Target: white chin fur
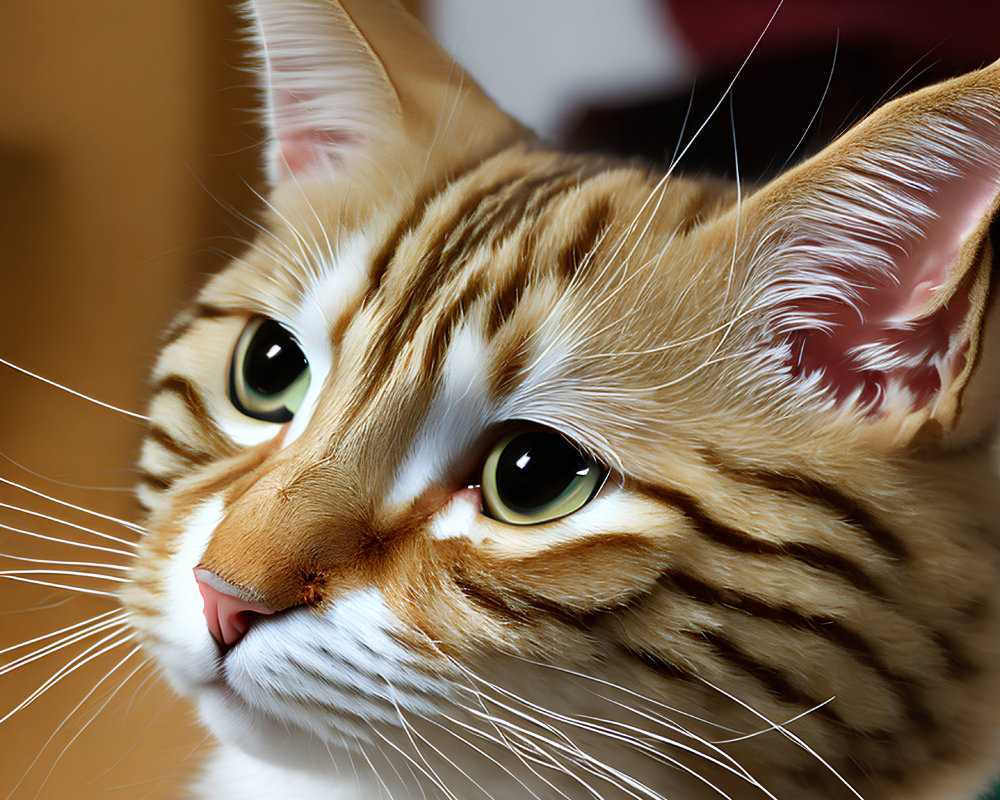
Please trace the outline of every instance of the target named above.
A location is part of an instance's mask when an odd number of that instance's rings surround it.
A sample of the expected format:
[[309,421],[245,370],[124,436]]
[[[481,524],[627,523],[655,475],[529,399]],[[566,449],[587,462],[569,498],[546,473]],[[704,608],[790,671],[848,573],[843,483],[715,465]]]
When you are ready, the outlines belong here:
[[328,776],[338,771],[338,765],[334,763],[330,745],[307,731],[285,720],[279,720],[251,707],[225,687],[220,685],[207,687],[198,694],[198,708],[201,719],[221,743],[229,745],[250,756],[285,770],[300,770],[311,774]]
[[298,800],[303,797],[312,800],[369,800],[379,797],[379,790],[375,781],[369,781],[348,768],[342,776],[334,780],[283,767],[253,758],[239,749],[224,745],[217,748],[188,789],[190,796],[199,800]]

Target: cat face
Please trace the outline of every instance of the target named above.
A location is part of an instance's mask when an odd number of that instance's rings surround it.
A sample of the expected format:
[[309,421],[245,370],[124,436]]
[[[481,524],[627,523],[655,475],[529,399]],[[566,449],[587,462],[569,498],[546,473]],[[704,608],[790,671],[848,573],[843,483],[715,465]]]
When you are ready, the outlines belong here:
[[992,289],[990,226],[1000,161],[1000,100],[995,67],[890,105],[822,154],[747,198],[736,188],[548,150],[496,109],[409,17],[374,4],[256,3],[273,137],[267,219],[249,250],[209,283],[169,333],[156,372],[140,495],[150,510],[142,553],[124,597],[137,631],[179,691],[195,699],[212,733],[259,758],[337,782],[354,771],[363,797],[381,791],[448,796],[711,796],[714,787],[737,796],[933,796],[944,785],[975,789],[1000,725],[982,703],[997,681],[995,479],[986,442],[993,375],[987,308]]

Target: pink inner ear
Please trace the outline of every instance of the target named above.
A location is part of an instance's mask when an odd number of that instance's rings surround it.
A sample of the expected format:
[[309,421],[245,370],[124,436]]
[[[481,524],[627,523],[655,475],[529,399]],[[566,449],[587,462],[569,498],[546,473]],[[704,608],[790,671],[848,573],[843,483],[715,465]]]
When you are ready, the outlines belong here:
[[328,171],[342,161],[342,152],[344,148],[358,143],[358,137],[345,130],[302,130],[281,135],[278,141],[280,152],[279,166],[280,170],[279,178],[295,177],[300,180],[321,175],[324,169]]
[[[277,147],[275,163],[277,178],[282,180],[293,177],[301,181],[323,176],[344,163],[346,151],[362,143],[361,133],[344,126],[321,127],[316,121],[321,120],[321,115],[310,112],[310,104],[318,101],[312,94],[275,89],[273,93],[274,113],[277,120],[274,125]],[[311,125],[303,124],[304,120],[313,120]],[[291,122],[301,120],[297,126]]]
[[[825,331],[803,325],[791,333],[791,369],[794,375],[821,373],[824,384],[840,402],[856,394],[861,404],[868,405],[882,399],[891,384],[907,389],[918,406],[929,403],[942,388],[942,381],[953,378],[961,368],[968,342],[959,341],[970,307],[968,292],[971,282],[965,279],[938,311],[927,311],[937,291],[948,281],[964,241],[991,207],[999,189],[994,179],[984,175],[961,175],[935,181],[931,191],[910,189],[900,193],[899,200],[916,201],[931,209],[934,216],[920,226],[920,234],[901,247],[885,246],[892,260],[892,278],[876,271],[832,269],[851,284],[859,296],[851,304],[839,296],[803,296],[791,303],[795,317],[822,321]],[[892,239],[892,232],[872,230],[870,220],[844,221],[842,247],[849,248],[853,242]],[[837,265],[855,262],[833,251],[831,262]]]

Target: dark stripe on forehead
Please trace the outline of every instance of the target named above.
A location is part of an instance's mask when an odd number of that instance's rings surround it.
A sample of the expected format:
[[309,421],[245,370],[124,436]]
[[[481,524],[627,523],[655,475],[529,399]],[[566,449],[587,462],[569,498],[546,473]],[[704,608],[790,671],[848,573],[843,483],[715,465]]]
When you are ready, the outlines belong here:
[[[557,275],[563,276],[566,271],[564,261],[569,257],[564,250],[554,265],[540,262],[534,249],[537,233],[530,230],[522,238],[522,247],[518,261],[497,286],[487,275],[477,275],[470,278],[464,291],[440,313],[425,352],[424,371],[428,378],[437,374],[453,333],[476,300],[492,295],[491,308],[505,307],[511,314],[518,298],[523,294],[533,277],[542,276],[554,266]],[[467,237],[459,250],[448,256],[460,265],[484,247],[501,245],[519,226],[536,224],[543,213],[569,191],[580,189],[590,180],[606,171],[606,165],[599,163],[586,169],[572,170],[535,183],[525,184],[501,205],[492,216],[484,218],[478,227],[476,235]],[[567,250],[588,252],[600,230],[606,226],[611,210],[606,197],[588,209],[581,232],[571,240]],[[496,314],[491,314],[487,337],[496,332]],[[594,218],[595,208],[600,218]]]
[[515,337],[506,336],[501,346],[495,346],[491,354],[491,361],[489,373],[489,393],[492,400],[498,403],[506,398],[518,384],[518,380],[529,364],[531,331],[525,330]]
[[[518,265],[504,276],[496,290],[487,322],[486,336],[492,339],[499,330],[512,316],[531,276],[545,274],[552,269],[557,277],[567,284],[571,282],[584,258],[592,250],[600,236],[610,223],[612,212],[610,200],[603,195],[596,200],[582,200],[590,203],[572,236],[556,258],[554,264],[538,264],[535,250],[537,235],[524,236]],[[582,178],[575,188],[581,187],[589,180],[601,174],[603,170],[595,170]],[[557,201],[559,196],[550,197],[550,203]]]
[[[462,250],[452,253],[455,263],[461,264],[474,255],[476,251],[491,244],[497,247],[511,235],[516,227],[523,222],[531,224],[549,204],[566,191],[577,188],[585,177],[572,173],[558,180],[541,182],[505,201],[491,218],[487,217],[478,225],[476,235],[467,237],[462,244]],[[534,263],[534,252],[523,252],[517,262],[508,273],[498,292],[490,275],[478,274],[469,277],[465,290],[437,315],[438,319],[427,346],[424,359],[424,372],[429,378],[435,375],[448,348],[453,332],[475,302],[484,297],[510,291],[513,285],[522,292],[533,274],[538,274],[539,266]],[[506,213],[506,220],[498,219]]]
[[559,275],[567,282],[571,282],[582,264],[608,229],[612,216],[611,200],[605,195],[591,202],[580,224],[557,258],[556,267]]
[[[492,237],[503,222],[522,218],[525,208],[537,201],[537,195],[549,187],[552,194],[577,184],[581,176],[580,168],[564,168],[547,174],[527,177],[512,181],[509,176],[471,194],[462,200],[446,221],[434,230],[421,232],[421,236],[433,243],[421,256],[405,286],[399,286],[390,301],[386,296],[386,288],[381,286],[378,295],[370,295],[369,303],[380,299],[395,304],[369,352],[364,370],[369,391],[362,394],[349,413],[348,425],[361,415],[370,398],[391,370],[401,345],[412,339],[428,311],[432,300],[455,269],[459,269],[486,238]],[[438,340],[429,344],[429,357],[434,363],[445,348],[454,322],[443,310]],[[398,247],[391,261],[399,258]],[[453,315],[462,309],[453,306]]]
[[[396,307],[369,351],[365,373],[374,385],[379,383],[389,370],[396,355],[395,347],[409,338],[425,311],[429,300],[440,287],[444,271],[441,266],[447,263],[446,256],[468,232],[468,219],[476,217],[481,207],[495,205],[498,194],[511,183],[509,178],[504,178],[464,198],[437,232],[433,245],[413,266],[413,273],[407,281],[405,293],[400,291],[395,299]],[[377,289],[370,292],[363,306],[384,296],[385,292],[380,276]],[[384,275],[398,256],[398,246],[382,271]]]
[[[555,260],[555,275],[566,285],[571,283],[583,261],[587,258],[601,237],[608,229],[612,213],[609,198],[601,197],[589,206],[579,226]],[[529,248],[534,237],[525,237],[525,251],[517,268],[509,272],[495,293],[487,323],[486,336],[495,342],[498,333],[512,317],[528,286],[534,255]],[[528,362],[530,351],[530,332],[522,332],[516,340],[508,339],[492,353],[490,368],[490,394],[496,401],[505,398],[515,387]]]
[[[579,225],[557,256],[554,264],[535,264],[534,244],[537,236],[525,237],[519,265],[506,275],[495,293],[486,327],[486,337],[492,338],[513,314],[532,273],[531,266],[537,266],[537,272],[544,273],[547,268],[554,268],[556,276],[567,284],[571,282],[584,259],[588,255],[611,222],[611,201],[606,197],[600,197],[588,206]],[[593,173],[588,179],[595,177],[601,173]]]
[[791,558],[817,571],[836,576],[865,593],[884,600],[884,593],[863,567],[840,554],[819,545],[797,541],[774,542],[758,538],[712,518],[695,498],[675,489],[647,484],[637,484],[637,489],[648,496],[680,511],[687,517],[697,531],[708,539],[735,551],[766,557]]
[[484,292],[486,277],[481,274],[472,274],[465,287],[449,308],[440,315],[424,352],[422,371],[429,380],[433,380],[441,365],[448,348],[454,329],[465,316],[472,305]]
[[[331,333],[331,344],[336,348],[342,340],[347,329],[360,310],[371,304],[380,293],[385,275],[394,259],[401,244],[408,235],[421,226],[426,215],[437,200],[458,180],[466,174],[477,169],[480,165],[472,165],[469,169],[451,179],[431,186],[415,198],[408,213],[400,219],[392,231],[383,241],[369,268],[369,286],[366,292],[348,309],[340,315]],[[504,182],[496,182],[494,189],[502,186]]]
[[[444,193],[481,167],[481,163],[472,163],[468,167],[429,187],[415,199],[409,211],[397,224],[391,233],[386,238],[371,264],[369,283],[370,287],[366,295],[365,302],[377,295],[388,267],[395,257],[401,242],[407,234],[420,227],[429,209]],[[499,181],[494,186],[502,186],[506,181]]]

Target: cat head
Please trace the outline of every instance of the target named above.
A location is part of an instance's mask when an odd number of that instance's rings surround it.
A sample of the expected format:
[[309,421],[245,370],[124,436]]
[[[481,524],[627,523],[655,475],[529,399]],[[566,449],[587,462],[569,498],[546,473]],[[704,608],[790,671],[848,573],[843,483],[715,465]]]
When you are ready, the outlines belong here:
[[218,737],[263,758],[328,777],[359,764],[365,785],[448,795],[656,796],[678,789],[695,798],[709,784],[748,798],[812,787],[838,797],[853,783],[868,796],[915,796],[945,782],[975,787],[1000,727],[982,701],[997,681],[993,478],[986,443],[992,431],[997,350],[988,313],[994,290],[990,226],[1000,185],[1000,66],[892,102],[813,158],[757,191],[549,149],[501,111],[398,5],[390,3],[256,0],[252,5],[269,123],[267,215],[254,243],[206,286],[169,332],[159,362],[141,466],[149,532],[125,600],[149,650]]

